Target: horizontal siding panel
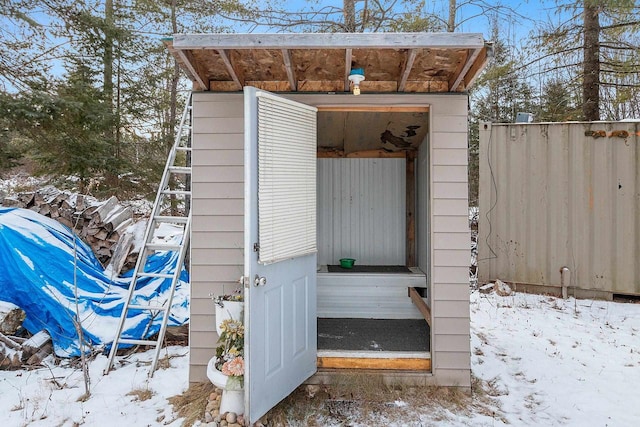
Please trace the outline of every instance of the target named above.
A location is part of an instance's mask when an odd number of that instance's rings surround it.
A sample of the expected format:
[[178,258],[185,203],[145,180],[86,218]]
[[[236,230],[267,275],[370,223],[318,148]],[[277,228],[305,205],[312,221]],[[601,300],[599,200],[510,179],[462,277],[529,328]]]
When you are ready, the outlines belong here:
[[450,283],[440,284],[440,282],[437,286],[437,294],[434,298],[434,301],[464,301],[467,306],[469,304],[470,294],[469,283]]
[[[192,182],[198,182],[205,183],[212,182],[225,183],[227,182],[244,183],[244,168],[242,165],[238,166],[222,166],[200,165],[193,165],[193,171]],[[204,195],[194,194],[192,198],[200,198]]]
[[467,183],[436,182],[434,182],[433,187],[433,198],[438,199],[466,199],[468,196],[468,188]]
[[244,118],[208,118],[205,120],[194,120],[193,133],[196,134],[224,134],[243,133],[244,129]]
[[[243,93],[224,93],[202,92],[193,92],[193,100],[194,106],[203,103],[209,102],[226,103],[230,103],[234,102],[239,103],[243,105],[244,99]],[[194,108],[194,115],[196,112],[196,108]]]
[[[211,358],[215,355],[215,343],[212,345],[206,341],[203,343],[194,340],[190,348],[190,363],[193,365],[202,365],[206,366]],[[206,347],[201,344],[206,344]]]
[[434,374],[437,379],[437,384],[441,386],[471,387],[471,373],[469,368],[461,369],[454,369],[434,368]]
[[197,138],[201,138],[199,141],[198,148],[202,150],[243,150],[244,146],[244,135],[241,133],[234,133],[232,134],[199,134]]
[[470,315],[470,310],[468,301],[449,301],[435,300],[432,306],[432,313],[434,318],[462,318],[467,319]]
[[243,272],[243,267],[239,265],[233,266],[222,266],[200,265],[192,269],[193,281],[197,280],[198,282],[211,281],[215,278],[215,282],[230,282],[237,283]]
[[469,336],[470,326],[470,318],[448,318],[436,317],[433,321],[433,329],[439,334],[460,335],[464,335]]
[[444,116],[466,115],[468,111],[468,99],[467,95],[448,95],[444,97],[440,97],[435,100],[430,112],[434,120]]
[[434,249],[470,249],[470,232],[436,232],[434,229],[433,236],[433,240],[432,245]]
[[192,281],[191,297],[210,300],[212,295],[218,295],[229,294],[239,288],[239,281],[240,273],[235,278],[235,279],[224,282],[217,280],[214,282],[210,280],[208,281],[204,280]]
[[192,232],[197,233],[203,231],[221,231],[230,232],[234,231],[239,232],[244,232],[244,219],[240,216],[226,215],[224,216],[200,216],[192,222]]
[[433,264],[439,266],[470,266],[470,250],[459,249],[457,250],[442,250],[438,249],[433,251]]
[[190,361],[189,378],[189,383],[196,383],[205,382],[209,381],[206,372],[206,365],[199,364],[195,365]]
[[[202,150],[194,150],[193,163],[193,167],[206,166],[244,166],[244,150],[208,150],[204,149]],[[198,172],[195,168],[193,172]]]
[[457,352],[443,351],[439,351],[438,356],[434,361],[434,369],[470,369],[470,355],[468,351]]
[[468,215],[468,203],[466,199],[436,199],[432,201],[432,213],[434,216],[441,215]]
[[[469,279],[469,271],[468,267],[464,267],[462,266],[458,267],[438,266],[434,272],[434,277],[433,281],[437,283],[468,283]],[[436,295],[435,291],[433,295]]]
[[454,335],[442,334],[434,333],[434,348],[439,352],[465,352],[469,357],[470,353],[470,334],[468,333],[465,335]]
[[213,331],[215,327],[215,323],[213,321],[213,317],[209,318],[209,315],[214,315],[215,311],[215,304],[211,298],[192,298],[191,303],[191,313],[193,314],[200,315],[199,320],[206,320],[207,324],[201,325],[197,330]]
[[[206,312],[194,313],[191,320],[197,320],[195,323],[192,321],[190,325],[190,331],[191,335],[197,332],[202,334],[206,334],[213,339],[211,341],[217,340],[217,334],[215,331],[215,321],[214,316],[211,309]],[[213,304],[212,300],[209,298],[207,300]]]
[[468,120],[466,113],[461,115],[458,115],[438,116],[437,119],[432,121],[432,127],[434,135],[435,140],[435,133],[463,133],[466,137],[466,132]]
[[[244,242],[244,231],[239,232],[219,231],[200,231],[192,234],[190,241],[192,250],[204,248],[243,248]],[[193,219],[193,222],[200,221],[200,217]]]
[[206,264],[215,265],[238,265],[242,264],[244,255],[242,249],[200,249],[193,252],[191,258],[191,263],[195,265],[202,265]]
[[436,232],[446,232],[465,233],[469,231],[469,220],[467,215],[463,216],[460,215],[456,216],[450,215],[452,216],[435,216],[433,219],[433,230]]
[[436,149],[457,148],[466,150],[468,146],[468,137],[466,133],[457,131],[458,132],[446,133],[434,133],[433,139],[431,144],[432,148]]
[[432,159],[433,165],[462,165],[466,166],[468,163],[468,153],[467,148],[463,149],[447,148],[449,149],[432,149]]
[[225,102],[218,99],[214,101],[199,101],[194,109],[193,114],[193,118],[209,118],[213,117],[218,118],[236,118],[244,116],[244,103],[241,95],[235,99]]
[[[215,343],[218,341],[218,335],[215,331],[215,325],[213,328],[209,328],[209,330],[201,331],[189,329],[189,335],[193,342],[197,343],[201,343],[201,345],[196,345],[195,348],[209,348],[209,346],[215,349]],[[213,321],[213,316],[211,319],[206,319]],[[214,349],[214,354],[216,353]],[[211,358],[211,356],[208,357]]]
[[462,182],[467,183],[468,179],[468,172],[466,166],[434,166],[432,169],[432,176],[434,182]]
[[244,216],[244,199],[195,199],[194,197],[192,204],[192,215],[227,215]]
[[192,190],[194,194],[198,194],[202,198],[205,194],[210,196],[210,198],[215,199],[231,198],[233,199],[244,198],[244,183],[212,183],[194,182],[192,185]]

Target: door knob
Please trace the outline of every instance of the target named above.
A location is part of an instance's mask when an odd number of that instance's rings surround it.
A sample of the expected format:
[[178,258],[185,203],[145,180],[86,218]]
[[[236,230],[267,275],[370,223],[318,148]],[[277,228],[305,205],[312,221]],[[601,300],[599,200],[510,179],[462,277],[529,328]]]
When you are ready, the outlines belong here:
[[254,281],[255,286],[257,287],[266,285],[267,281],[266,277],[261,277],[257,275],[256,274]]

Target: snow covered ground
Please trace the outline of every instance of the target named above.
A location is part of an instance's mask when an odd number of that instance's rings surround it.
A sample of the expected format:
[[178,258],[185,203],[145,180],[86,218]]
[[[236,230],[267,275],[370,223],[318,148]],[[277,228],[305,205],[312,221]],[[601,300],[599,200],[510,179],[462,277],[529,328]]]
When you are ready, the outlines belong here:
[[[415,407],[415,416],[383,425],[412,426],[640,426],[640,399],[637,394],[640,378],[640,304],[568,299],[564,300],[543,296],[519,294],[505,297],[473,291],[471,298],[471,338],[473,375],[480,379],[494,406],[495,414],[473,407],[459,413],[448,410],[428,412]],[[107,426],[180,425],[166,399],[187,389],[188,350],[184,347],[169,347],[171,368],[158,371],[151,380],[147,378],[147,364],[152,356],[151,352],[134,355],[139,361],[101,376],[107,360],[103,355],[91,362],[92,396],[85,402],[77,401],[84,391],[81,370],[69,367],[42,368],[34,371],[0,372],[0,412],[4,421],[3,426],[71,426],[76,425]],[[143,395],[145,390],[153,393],[149,400],[140,400],[132,391]],[[407,419],[421,420],[411,425]]]

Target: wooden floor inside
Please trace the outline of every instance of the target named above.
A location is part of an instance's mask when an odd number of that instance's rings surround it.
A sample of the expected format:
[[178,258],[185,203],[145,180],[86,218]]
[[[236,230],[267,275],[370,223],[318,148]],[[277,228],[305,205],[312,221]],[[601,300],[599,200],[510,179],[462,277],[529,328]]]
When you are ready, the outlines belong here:
[[423,370],[427,371],[431,369],[430,346],[430,328],[424,319],[363,319],[341,318],[318,318],[318,367],[325,368],[372,369]]

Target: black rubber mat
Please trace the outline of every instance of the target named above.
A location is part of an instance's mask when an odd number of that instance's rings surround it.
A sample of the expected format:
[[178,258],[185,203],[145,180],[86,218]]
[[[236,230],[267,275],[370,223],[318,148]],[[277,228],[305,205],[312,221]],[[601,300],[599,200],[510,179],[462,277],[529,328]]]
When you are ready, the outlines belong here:
[[405,266],[377,266],[359,265],[355,264],[352,268],[343,268],[339,265],[328,265],[328,272],[332,273],[341,272],[364,273],[411,273],[411,270]]
[[364,319],[342,318],[318,318],[318,350],[377,351],[430,351],[429,339],[430,333],[428,324],[422,319]]

